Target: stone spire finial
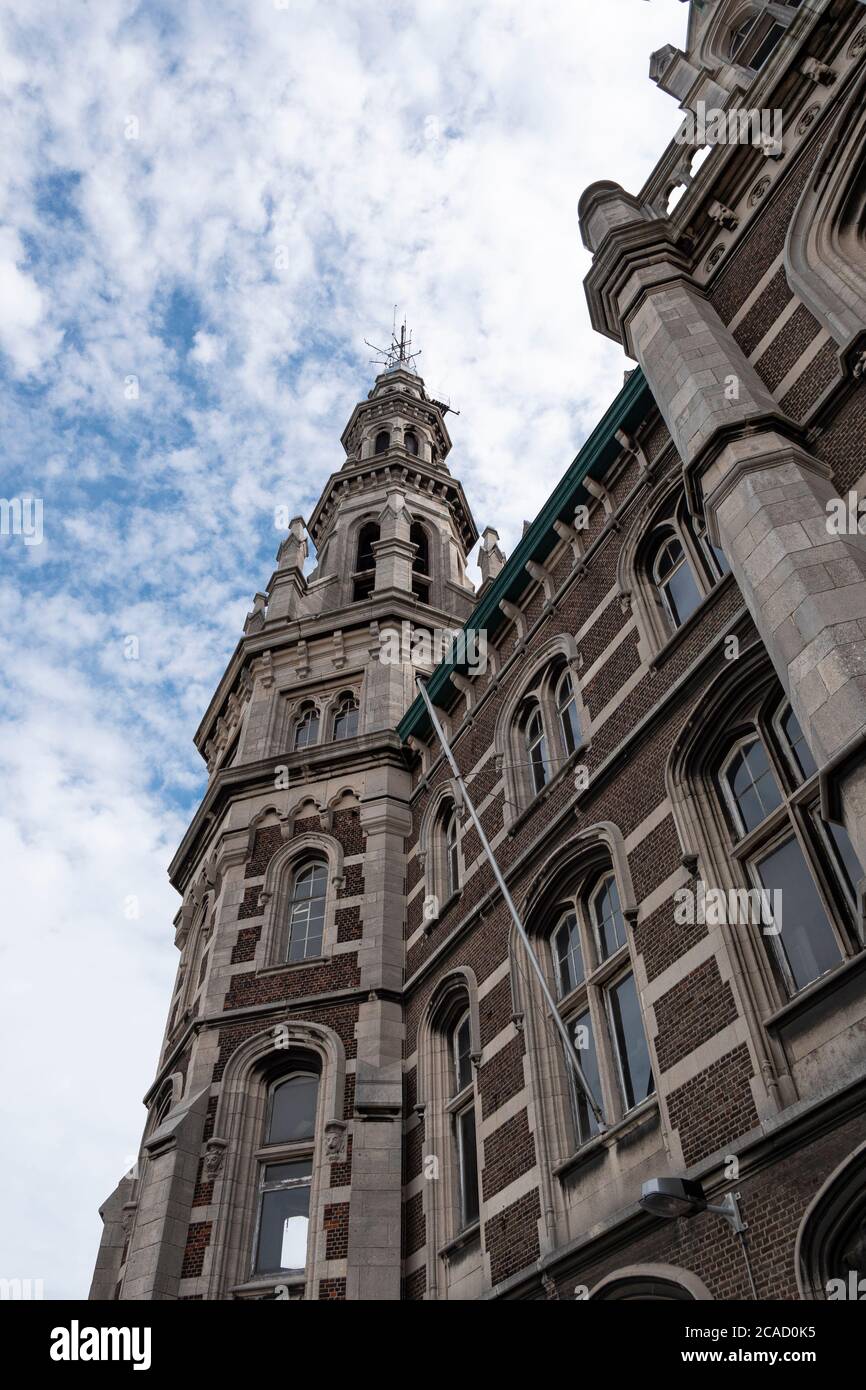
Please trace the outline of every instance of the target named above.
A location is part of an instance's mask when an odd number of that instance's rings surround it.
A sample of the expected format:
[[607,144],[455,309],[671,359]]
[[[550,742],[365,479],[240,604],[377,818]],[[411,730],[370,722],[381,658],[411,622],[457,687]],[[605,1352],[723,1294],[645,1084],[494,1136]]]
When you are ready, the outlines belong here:
[[278,551],[277,560],[278,569],[283,570],[297,569],[302,570],[308,554],[308,544],[306,538],[306,526],[303,517],[295,516],[289,524],[289,534],[281,544]]
[[494,581],[505,565],[506,557],[499,545],[499,534],[493,527],[486,527],[482,535],[482,545],[478,557],[478,564],[482,577],[482,589]]

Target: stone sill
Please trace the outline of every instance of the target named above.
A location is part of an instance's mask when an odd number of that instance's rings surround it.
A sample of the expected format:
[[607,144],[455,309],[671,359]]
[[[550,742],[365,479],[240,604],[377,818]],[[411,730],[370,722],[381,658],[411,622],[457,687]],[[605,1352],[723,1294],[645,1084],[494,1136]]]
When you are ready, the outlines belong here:
[[575,1172],[597,1160],[603,1160],[608,1150],[614,1146],[628,1141],[650,1121],[658,1125],[660,1118],[658,1095],[653,1095],[629,1112],[605,1132],[588,1141],[553,1169],[554,1175],[561,1181]]
[[858,954],[843,961],[831,971],[820,977],[805,988],[780,1008],[763,1020],[766,1030],[775,1032],[779,1031],[809,1011],[813,1004],[824,996],[829,996],[838,988],[843,987],[860,974],[866,974],[866,951],[861,950]]
[[480,1218],[466,1228],[454,1238],[439,1248],[438,1255],[448,1261],[473,1244],[480,1244],[481,1233]]

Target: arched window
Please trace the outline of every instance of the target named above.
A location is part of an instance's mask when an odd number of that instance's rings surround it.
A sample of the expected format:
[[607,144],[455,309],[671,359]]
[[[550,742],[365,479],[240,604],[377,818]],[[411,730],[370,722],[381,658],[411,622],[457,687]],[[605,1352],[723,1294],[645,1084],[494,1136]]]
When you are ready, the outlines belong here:
[[360,601],[369,597],[375,586],[375,554],[374,547],[380,538],[380,526],[374,522],[368,522],[361,527],[358,537],[355,570],[353,577],[353,601]]
[[701,603],[701,594],[680,540],[676,535],[670,535],[660,545],[655,555],[652,571],[654,581],[673,629],[679,628]]
[[318,1076],[307,1073],[297,1073],[276,1083],[271,1089],[259,1167],[258,1217],[255,1236],[254,1275],[302,1272],[307,1262],[314,1137],[318,1096]]
[[429,603],[430,584],[429,580],[430,572],[430,552],[428,535],[426,530],[420,523],[414,522],[410,528],[410,541],[416,548],[412,563],[412,592],[424,603]]
[[557,711],[565,749],[569,755],[575,752],[582,740],[580,721],[573,683],[570,673],[566,670],[559,679],[556,690]]
[[390,448],[391,438],[389,431],[383,430],[376,435],[374,447],[374,452],[376,456],[384,453]]
[[320,956],[322,951],[327,887],[327,865],[321,861],[312,861],[298,870],[293,881],[289,923],[288,960],[293,962]]
[[334,741],[341,741],[355,737],[358,733],[359,711],[359,705],[355,696],[350,693],[341,695],[334,718]]
[[412,430],[407,430],[404,434],[404,447],[408,452],[414,456],[418,456],[419,452],[419,442],[417,434]]
[[524,744],[533,788],[536,793],[542,789],[549,779],[551,771],[547,740],[540,706],[536,703],[529,706],[524,719]]
[[305,749],[318,743],[319,731],[319,715],[318,710],[314,704],[310,702],[302,706],[295,729],[294,742],[295,750]]
[[[574,1041],[585,1077],[594,1096],[609,1117],[620,1117],[653,1095],[655,1084],[616,881],[612,871],[588,870],[569,900],[560,906],[548,944],[563,1016]],[[583,1144],[599,1133],[596,1117],[569,1061],[563,1058],[569,1083],[577,1144]]]
[[[754,13],[738,23],[730,35],[728,54],[730,60],[740,65],[757,71],[761,69],[775,50],[785,33],[787,25],[779,22],[771,16]],[[786,0],[792,8],[799,6],[800,0]]]
[[161,1096],[157,1105],[155,1108],[153,1125],[154,1129],[158,1128],[162,1123],[172,1108],[173,1098],[173,1089],[171,1085],[168,1085]]
[[835,968],[846,955],[859,948],[859,885],[863,872],[845,828],[822,819],[815,762],[787,699],[773,704],[755,709],[751,728],[737,738],[719,765],[718,782],[730,825],[733,857],[756,896],[747,920],[767,944],[781,1002]]
[[460,1229],[464,1230],[477,1222],[479,1215],[479,1194],[474,1085],[472,1056],[470,1015],[467,1010],[458,1021],[451,1034],[451,1061],[453,1069],[453,1093],[450,1108],[454,1130],[459,1190]]

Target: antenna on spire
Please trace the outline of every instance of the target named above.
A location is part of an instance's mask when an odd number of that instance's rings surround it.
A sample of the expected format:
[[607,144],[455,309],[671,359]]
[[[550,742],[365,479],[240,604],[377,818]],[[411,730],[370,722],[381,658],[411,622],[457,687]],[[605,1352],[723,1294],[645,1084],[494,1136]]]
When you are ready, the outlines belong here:
[[412,334],[408,330],[405,316],[398,333],[397,322],[397,308],[395,304],[391,341],[387,348],[382,348],[364,339],[365,344],[378,355],[371,361],[375,364],[383,366],[390,371],[401,367],[415,374],[416,370],[415,361],[421,354],[421,350],[412,351]]

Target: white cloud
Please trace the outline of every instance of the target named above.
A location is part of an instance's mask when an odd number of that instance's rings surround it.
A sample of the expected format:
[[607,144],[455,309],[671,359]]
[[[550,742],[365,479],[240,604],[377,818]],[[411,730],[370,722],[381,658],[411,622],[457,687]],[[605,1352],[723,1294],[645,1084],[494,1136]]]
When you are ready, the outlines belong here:
[[[7,0],[0,44],[7,90],[1,158],[0,340],[8,375],[1,494],[44,496],[45,543],[26,549],[2,539],[5,579],[0,590],[0,866],[7,884],[3,960],[6,1145],[2,1191],[7,1275],[45,1277],[48,1292],[85,1294],[99,1233],[96,1206],[116,1182],[141,1133],[141,1096],[151,1081],[175,963],[165,868],[201,785],[202,766],[190,739],[277,547],[272,507],[308,514],[327,475],[342,462],[339,433],[373,376],[363,339],[387,336],[394,302],[409,313],[429,387],[454,399],[452,468],[462,478],[480,525],[495,524],[510,549],[622,382],[623,353],[590,332],[580,283],[589,261],[579,242],[575,204],[584,186],[603,176],[637,191],[678,124],[676,106],[646,79],[650,51],[681,36],[686,12],[677,1],[419,0],[413,5],[295,0],[283,10],[264,0],[195,0],[183,6],[101,0],[98,5],[57,7],[52,0]],[[141,899],[142,917],[131,924],[121,910],[130,893]],[[124,661],[123,638],[138,635],[140,660]]]

